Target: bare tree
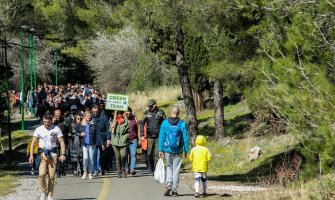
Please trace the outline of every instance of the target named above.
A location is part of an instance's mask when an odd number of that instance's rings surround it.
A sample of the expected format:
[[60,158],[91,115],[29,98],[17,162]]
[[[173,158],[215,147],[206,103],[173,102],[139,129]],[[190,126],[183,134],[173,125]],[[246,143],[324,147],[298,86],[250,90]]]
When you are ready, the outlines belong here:
[[86,58],[88,64],[92,69],[95,73],[96,77],[96,83],[102,90],[107,91],[124,92],[129,84],[132,76],[132,67],[137,63],[139,54],[142,50],[142,40],[132,27],[126,27],[117,34],[112,37],[107,36],[104,34],[98,33],[98,37],[92,41],[92,47]]

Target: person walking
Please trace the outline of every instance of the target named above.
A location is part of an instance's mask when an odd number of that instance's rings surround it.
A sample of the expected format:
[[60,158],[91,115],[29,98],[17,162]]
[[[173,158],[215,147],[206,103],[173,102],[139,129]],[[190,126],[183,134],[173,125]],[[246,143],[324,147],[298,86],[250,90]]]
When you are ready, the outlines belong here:
[[83,154],[81,141],[79,137],[79,134],[81,133],[77,132],[78,125],[79,127],[81,123],[81,117],[79,114],[75,114],[77,115],[74,115],[74,119],[71,124],[70,129],[69,138],[70,158],[72,165],[72,170],[75,176],[82,174],[83,169],[82,160],[82,154]]
[[[69,155],[68,144],[69,146],[68,139],[69,128],[68,126],[64,119],[64,118],[60,109],[56,109],[54,112],[53,123],[53,125],[58,126],[63,134],[64,144],[65,142],[66,154],[66,158],[69,159]],[[66,170],[67,166],[66,163],[62,163],[58,162],[57,165],[57,178],[59,178],[66,175]],[[60,149],[60,146],[57,142],[57,153],[59,157],[61,153]]]
[[94,151],[94,168],[95,176],[97,176],[99,172],[99,169],[101,169],[101,175],[105,175],[105,173],[107,166],[108,154],[107,149],[110,145],[111,137],[111,135],[109,131],[109,125],[108,120],[104,113],[100,111],[100,109],[98,105],[93,105],[92,110],[94,123],[96,126],[97,139],[97,143],[96,147]]
[[[161,125],[163,121],[166,117],[164,111],[160,110],[157,106],[156,102],[154,99],[150,99],[147,103],[147,105],[149,109],[144,112],[144,117],[142,121],[141,130],[141,140],[147,139],[147,150],[146,159],[148,167],[148,171],[149,173],[153,173],[155,168],[155,163],[156,163],[155,159],[157,156],[158,151],[157,150],[157,139],[159,135]],[[147,138],[144,137],[144,128],[146,125],[146,132]]]
[[[52,200],[55,179],[57,159],[57,151],[56,147],[57,147],[56,141],[58,140],[61,146],[61,150],[60,161],[63,162],[66,160],[65,148],[65,144],[63,139],[63,135],[60,129],[56,126],[52,124],[53,116],[48,112],[46,112],[43,117],[43,125],[39,126],[34,132],[33,137],[30,148],[30,156],[29,161],[31,164],[34,163],[34,149],[38,139],[40,148],[41,155],[41,159],[39,169],[39,180],[41,193],[40,200]],[[48,187],[46,184],[46,176],[48,170]]]
[[[127,112],[125,112],[125,117],[129,124],[130,129],[129,132],[129,145],[127,146],[126,157],[126,161],[125,165],[126,171],[130,174],[135,175],[136,173],[135,169],[136,161],[136,152],[137,150],[139,129],[138,124],[136,117],[137,116],[134,116],[131,108],[129,106]],[[130,160],[129,158],[130,156]]]
[[159,155],[160,159],[165,157],[166,163],[166,189],[164,193],[165,196],[169,196],[172,189],[172,196],[178,196],[177,189],[178,191],[180,170],[182,162],[182,156],[183,150],[186,158],[189,152],[189,141],[188,134],[187,125],[184,121],[179,118],[179,107],[175,105],[170,110],[171,117],[164,120],[162,124],[160,129],[158,145]]
[[92,179],[93,165],[93,153],[96,143],[97,138],[95,125],[94,124],[92,120],[91,112],[87,110],[84,114],[84,117],[81,124],[78,128],[77,132],[80,133],[81,143],[83,146],[83,174],[82,178],[83,180],[87,178],[87,174],[89,179]]
[[128,145],[129,129],[129,125],[128,121],[124,118],[124,112],[122,111],[117,111],[114,118],[113,123],[110,129],[112,129],[109,131],[113,134],[112,135],[111,143],[115,154],[117,171],[118,171],[118,178],[127,178],[127,172],[125,171],[126,153],[126,146]]
[[196,145],[191,151],[189,155],[189,159],[192,164],[192,171],[194,172],[195,178],[195,197],[198,198],[200,197],[199,193],[200,181],[201,180],[203,184],[203,197],[207,197],[207,179],[208,163],[211,159],[211,154],[208,148],[206,146],[205,148],[206,142],[206,138],[202,135],[198,135],[196,138],[196,142],[195,140]]

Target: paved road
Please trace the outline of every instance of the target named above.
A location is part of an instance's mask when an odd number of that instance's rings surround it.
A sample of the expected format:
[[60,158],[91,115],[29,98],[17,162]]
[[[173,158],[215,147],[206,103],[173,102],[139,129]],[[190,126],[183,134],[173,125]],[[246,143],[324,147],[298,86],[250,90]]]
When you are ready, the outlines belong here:
[[[136,166],[136,168],[138,173],[134,176],[129,175],[128,178],[117,178],[117,172],[107,173],[107,176],[95,178],[91,180],[83,180],[79,177],[68,176],[57,179],[57,182],[55,190],[54,199],[65,200],[79,200],[94,199],[105,200],[103,199],[112,200],[151,200],[170,199],[174,197],[164,197],[163,195],[165,188],[165,184],[160,184],[155,182],[152,175],[147,174],[144,169],[145,164],[141,163]],[[194,199],[194,193],[185,183],[181,183],[178,191],[181,196],[177,197],[177,199],[185,200],[190,199]]]

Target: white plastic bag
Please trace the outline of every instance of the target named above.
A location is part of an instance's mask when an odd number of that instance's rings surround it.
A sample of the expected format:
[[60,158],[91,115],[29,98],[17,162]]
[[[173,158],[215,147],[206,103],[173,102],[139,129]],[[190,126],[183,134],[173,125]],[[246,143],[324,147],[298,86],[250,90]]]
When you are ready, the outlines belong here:
[[165,183],[166,175],[166,171],[164,163],[163,158],[159,158],[159,160],[157,162],[154,173],[154,180],[159,183]]

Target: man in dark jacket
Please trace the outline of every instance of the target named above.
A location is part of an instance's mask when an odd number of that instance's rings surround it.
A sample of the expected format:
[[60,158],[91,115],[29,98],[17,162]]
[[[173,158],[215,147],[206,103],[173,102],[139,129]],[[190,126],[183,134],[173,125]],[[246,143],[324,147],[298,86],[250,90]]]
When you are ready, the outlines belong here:
[[104,175],[106,169],[108,157],[107,148],[109,147],[111,138],[111,134],[109,131],[109,125],[108,120],[102,110],[100,113],[99,106],[97,105],[93,105],[92,110],[94,123],[96,127],[97,137],[97,142],[96,147],[94,151],[94,167],[95,175],[98,175],[99,168],[101,167],[101,174]]
[[[54,113],[53,122],[52,120],[53,125],[58,126],[62,132],[63,134],[63,139],[64,139],[66,155],[67,159],[69,158],[68,143],[68,135],[69,131],[68,126],[65,121],[62,115],[62,113],[60,109],[56,109]],[[57,165],[57,178],[59,178],[66,175],[66,163],[64,162],[58,162]],[[60,146],[57,142],[57,153],[59,157],[61,152],[60,150]]]
[[158,153],[157,146],[157,139],[159,136],[160,127],[163,121],[166,117],[164,111],[161,110],[157,107],[155,99],[151,99],[147,102],[147,106],[150,108],[144,112],[144,117],[142,121],[141,128],[141,140],[144,140],[144,127],[146,124],[146,132],[148,145],[147,150],[146,159],[148,167],[149,173],[153,173],[155,168],[155,156],[156,158]]

